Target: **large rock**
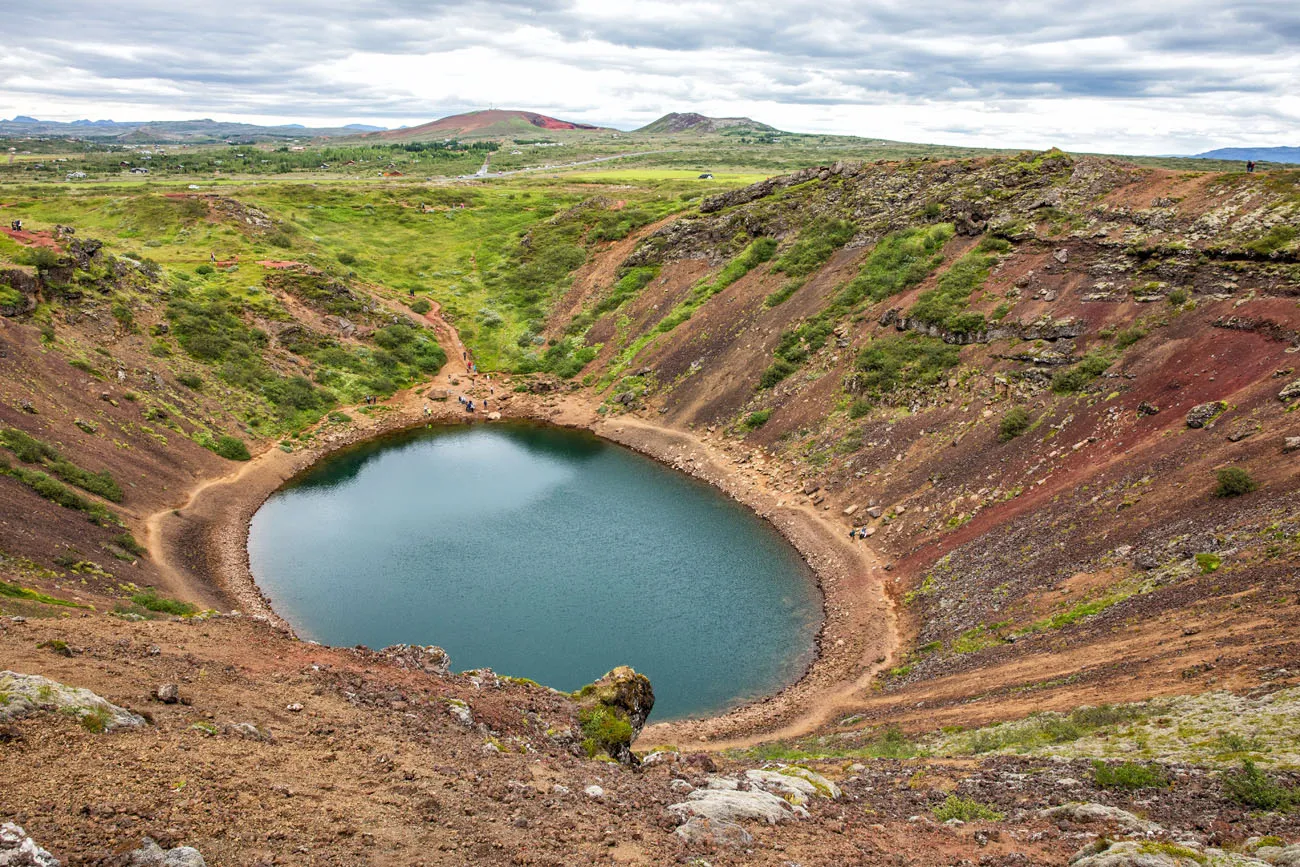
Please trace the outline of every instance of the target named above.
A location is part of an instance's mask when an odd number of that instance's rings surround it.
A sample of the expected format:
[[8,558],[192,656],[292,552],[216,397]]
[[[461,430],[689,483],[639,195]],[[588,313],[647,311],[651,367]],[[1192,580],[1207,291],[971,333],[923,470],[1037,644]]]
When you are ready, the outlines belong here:
[[6,670],[0,672],[0,722],[4,722],[41,710],[51,710],[76,717],[87,727],[97,731],[109,731],[119,728],[135,728],[145,725],[144,718],[111,703],[87,689],[68,686],[38,675],[28,675]]
[[717,822],[704,817],[695,816],[689,819],[675,830],[675,834],[689,844],[721,846],[747,846],[752,844],[754,839],[741,825],[731,822]]
[[1286,402],[1300,397],[1300,380],[1296,380],[1283,388],[1278,395],[1279,400]]
[[838,786],[823,776],[801,767],[778,765],[776,769],[750,770],[746,771],[744,776],[753,786],[783,797],[795,805],[802,806],[815,797],[839,798],[842,793]]
[[0,826],[0,867],[60,867],[61,862],[27,836],[23,829],[14,823],[5,823]]
[[1186,414],[1186,423],[1189,428],[1198,429],[1205,427],[1216,419],[1228,409],[1225,401],[1212,401],[1195,406]]
[[688,820],[692,817],[701,817],[716,823],[732,823],[742,820],[759,820],[773,824],[808,815],[807,810],[771,793],[759,790],[743,791],[710,788],[696,790],[689,793],[686,801],[668,806],[669,811]]
[[145,837],[140,848],[130,853],[128,863],[132,867],[206,867],[206,863],[200,852],[192,847],[185,846],[164,850],[153,839]]
[[1038,815],[1051,820],[1063,820],[1081,824],[1112,824],[1132,833],[1156,833],[1163,830],[1160,825],[1144,820],[1125,810],[1101,804],[1082,802],[1073,802],[1043,810]]
[[446,677],[450,672],[450,657],[441,647],[400,644],[384,648],[381,653],[391,659],[401,667]]
[[1068,862],[1073,867],[1204,867],[1208,864],[1217,867],[1267,867],[1267,862],[1237,853],[1232,853],[1213,848],[1202,850],[1194,844],[1144,841],[1111,841],[1103,838],[1078,851]]
[[619,666],[598,680],[582,688],[576,695],[579,707],[579,716],[588,752],[604,751],[611,757],[624,764],[635,764],[637,760],[631,750],[631,743],[644,726],[654,704],[653,689],[648,678],[627,666]]

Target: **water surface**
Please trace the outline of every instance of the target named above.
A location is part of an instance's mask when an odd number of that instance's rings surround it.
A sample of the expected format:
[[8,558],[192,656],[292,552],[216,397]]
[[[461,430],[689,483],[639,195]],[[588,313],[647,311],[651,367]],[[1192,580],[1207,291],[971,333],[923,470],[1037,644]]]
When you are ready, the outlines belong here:
[[449,652],[456,670],[484,667],[570,691],[625,663],[650,676],[656,692],[655,720],[718,712],[733,704],[774,691],[798,677],[811,658],[821,603],[806,566],[793,548],[756,515],[703,483],[586,433],[531,424],[432,427],[374,441],[328,458],[269,499],[253,518],[248,548],[254,577],[301,635],[336,645],[438,644]]

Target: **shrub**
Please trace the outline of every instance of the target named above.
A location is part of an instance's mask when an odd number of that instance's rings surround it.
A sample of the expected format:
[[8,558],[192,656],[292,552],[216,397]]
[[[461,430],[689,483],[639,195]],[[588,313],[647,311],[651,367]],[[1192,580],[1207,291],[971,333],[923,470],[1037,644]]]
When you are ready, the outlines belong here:
[[613,755],[631,743],[633,732],[630,722],[622,718],[612,709],[601,704],[593,708],[579,710],[579,720],[584,737],[582,746],[590,758],[602,752]]
[[112,538],[111,542],[129,553],[139,557],[144,557],[147,553],[147,549],[142,545],[129,533],[122,533]]
[[1217,482],[1214,494],[1217,496],[1222,497],[1233,497],[1242,495],[1256,490],[1259,485],[1245,470],[1234,466],[1219,469],[1216,473]]
[[964,822],[975,821],[1001,821],[1005,815],[973,799],[965,799],[951,793],[944,802],[933,811],[936,818],[940,821],[945,821],[956,819]]
[[1029,412],[1022,407],[1012,407],[1003,417],[999,427],[999,441],[1006,442],[1017,437],[1029,429],[1031,422]]
[[342,264],[348,266],[354,265],[357,261],[356,255],[349,252],[340,252],[337,256],[338,261]]
[[59,457],[58,451],[51,446],[15,428],[7,428],[0,432],[0,443],[11,451],[22,461],[28,463],[35,463],[46,459],[53,460]]
[[877,395],[891,392],[902,386],[926,386],[936,384],[944,379],[949,371],[960,363],[960,349],[935,338],[910,333],[903,335],[878,338],[860,352],[856,362],[856,372],[853,377],[855,389],[869,395]]
[[837,219],[815,224],[803,230],[796,242],[774,263],[772,270],[796,277],[806,276],[821,267],[837,249],[853,238],[857,227],[851,222]]
[[1270,811],[1284,810],[1288,809],[1300,800],[1300,793],[1293,789],[1282,786],[1273,780],[1256,766],[1250,759],[1244,759],[1239,770],[1227,772],[1222,775],[1222,784],[1227,798],[1240,804]]
[[209,447],[218,455],[229,460],[240,461],[250,461],[251,456],[244,442],[232,435],[222,435],[213,441]]
[[753,412],[746,417],[742,423],[743,427],[748,430],[754,430],[766,424],[772,413],[772,409],[764,409]]
[[1180,288],[1176,288],[1168,293],[1166,300],[1172,306],[1177,307],[1181,307],[1187,303],[1189,296],[1188,292],[1184,289]]
[[412,311],[420,315],[427,314],[431,309],[431,304],[427,299],[419,298],[409,305]]
[[1052,391],[1059,394],[1075,393],[1081,391],[1108,368],[1112,363],[1111,359],[1100,353],[1089,353],[1078,364],[1070,368],[1059,372],[1052,377]]
[[204,381],[197,375],[189,373],[180,373],[176,378],[179,383],[193,390],[200,390]]
[[1114,789],[1162,788],[1168,786],[1168,779],[1163,768],[1157,765],[1149,765],[1132,762],[1124,762],[1113,766],[1102,761],[1093,761],[1095,783],[1101,788]]
[[185,616],[193,614],[197,611],[197,607],[189,603],[158,596],[154,590],[150,589],[133,594],[130,601],[149,611],[180,616]]

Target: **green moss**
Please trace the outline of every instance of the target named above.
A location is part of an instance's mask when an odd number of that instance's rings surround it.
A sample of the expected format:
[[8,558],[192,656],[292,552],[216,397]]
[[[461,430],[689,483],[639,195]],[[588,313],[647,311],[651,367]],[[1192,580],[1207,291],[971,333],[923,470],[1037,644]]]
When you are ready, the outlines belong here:
[[0,580],[0,597],[27,600],[47,605],[77,608],[89,608],[90,606],[50,596],[20,585]]
[[588,756],[594,758],[602,752],[611,755],[630,746],[633,735],[632,727],[629,721],[613,709],[603,704],[592,707],[579,710],[579,721],[583,735],[582,745]]

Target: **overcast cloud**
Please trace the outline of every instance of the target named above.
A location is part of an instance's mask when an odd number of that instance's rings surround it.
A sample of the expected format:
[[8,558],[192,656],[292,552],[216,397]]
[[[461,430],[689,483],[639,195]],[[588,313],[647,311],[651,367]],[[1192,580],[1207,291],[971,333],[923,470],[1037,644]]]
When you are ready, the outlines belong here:
[[408,0],[229,3],[62,0],[58,3],[8,4],[0,21],[0,117],[28,114],[43,119],[157,120],[202,117],[263,123],[414,125],[450,113],[492,106],[531,109],[567,119],[632,128],[671,110],[749,116],[780,128],[954,144],[1066,148],[1131,153],[1193,152],[1229,145],[1300,145],[1300,2],[1167,0],[1163,2],[899,2],[669,3],[656,0],[552,0],[448,3]]

